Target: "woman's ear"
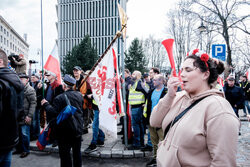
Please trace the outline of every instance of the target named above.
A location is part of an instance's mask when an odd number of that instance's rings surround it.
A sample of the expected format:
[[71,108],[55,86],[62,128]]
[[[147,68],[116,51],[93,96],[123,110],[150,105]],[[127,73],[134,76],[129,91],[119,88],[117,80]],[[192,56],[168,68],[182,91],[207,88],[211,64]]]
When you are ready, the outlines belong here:
[[207,69],[207,71],[203,73],[203,78],[204,80],[208,80],[208,79],[210,75],[210,73]]

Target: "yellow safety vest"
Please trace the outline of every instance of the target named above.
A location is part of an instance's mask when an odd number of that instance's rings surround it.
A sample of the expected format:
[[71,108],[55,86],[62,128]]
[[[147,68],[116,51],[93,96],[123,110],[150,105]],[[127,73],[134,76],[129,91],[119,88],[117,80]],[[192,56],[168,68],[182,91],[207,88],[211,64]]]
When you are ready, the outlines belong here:
[[137,86],[138,82],[137,80],[133,86],[132,85],[129,91],[129,98],[128,98],[130,106],[131,105],[137,105],[145,103],[145,97],[143,93],[138,91],[136,91]]
[[98,106],[97,102],[96,102],[94,98],[92,101],[92,103]]
[[147,110],[148,100],[146,100],[145,105],[143,111],[143,115],[146,119],[147,117]]

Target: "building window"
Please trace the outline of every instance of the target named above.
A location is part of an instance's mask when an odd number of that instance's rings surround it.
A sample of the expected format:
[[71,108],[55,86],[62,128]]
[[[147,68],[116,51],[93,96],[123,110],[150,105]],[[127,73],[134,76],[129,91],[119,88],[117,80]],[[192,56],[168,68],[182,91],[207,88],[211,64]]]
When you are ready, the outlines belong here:
[[81,5],[81,11],[82,9],[81,14],[82,15],[81,18],[82,20],[84,17],[84,10],[85,12],[84,8],[84,4],[82,2]]

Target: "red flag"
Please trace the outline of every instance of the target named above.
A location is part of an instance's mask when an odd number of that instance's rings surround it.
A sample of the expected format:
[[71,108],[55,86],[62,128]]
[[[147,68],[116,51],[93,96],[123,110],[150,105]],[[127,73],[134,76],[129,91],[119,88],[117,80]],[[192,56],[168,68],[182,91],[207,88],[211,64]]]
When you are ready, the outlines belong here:
[[119,109],[119,113],[120,115],[124,115],[122,100],[121,89],[119,74],[118,65],[117,59],[114,48],[112,48],[114,67],[115,67],[116,75],[117,76],[116,79],[117,97],[117,98]]
[[247,79],[250,80],[250,72],[249,74],[250,69],[250,67],[246,73]]
[[128,126],[127,124],[128,128],[128,140],[132,140],[133,135],[132,128],[131,112],[131,107],[128,102],[127,107],[127,114],[128,118],[127,116],[128,122]]
[[61,84],[62,84],[61,77],[60,64],[59,62],[58,49],[57,45],[55,45],[45,64],[44,66],[44,70],[45,69],[48,71],[50,71],[56,74],[58,83]]
[[176,73],[175,65],[173,55],[173,45],[174,39],[167,39],[163,41],[162,42],[162,43],[166,49],[167,51],[170,63],[173,75],[174,76],[176,77],[177,76]]
[[219,76],[218,75],[217,82],[223,87],[224,87],[224,83],[222,78]]

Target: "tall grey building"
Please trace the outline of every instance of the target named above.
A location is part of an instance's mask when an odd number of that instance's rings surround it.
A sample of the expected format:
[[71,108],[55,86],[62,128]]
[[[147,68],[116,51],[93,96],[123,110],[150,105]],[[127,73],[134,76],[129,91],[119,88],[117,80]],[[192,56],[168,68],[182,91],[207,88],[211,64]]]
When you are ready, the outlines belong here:
[[[59,55],[61,60],[74,46],[79,44],[85,35],[89,35],[91,39],[91,43],[95,46],[97,50],[99,55],[100,55],[104,52],[108,45],[112,40],[117,31],[121,29],[117,4],[117,0],[59,0],[58,1],[57,9],[58,19],[57,27],[58,31],[58,39]],[[118,1],[125,10],[126,8],[126,0],[118,0]],[[122,44],[120,38],[118,41],[118,54],[120,54]]]

